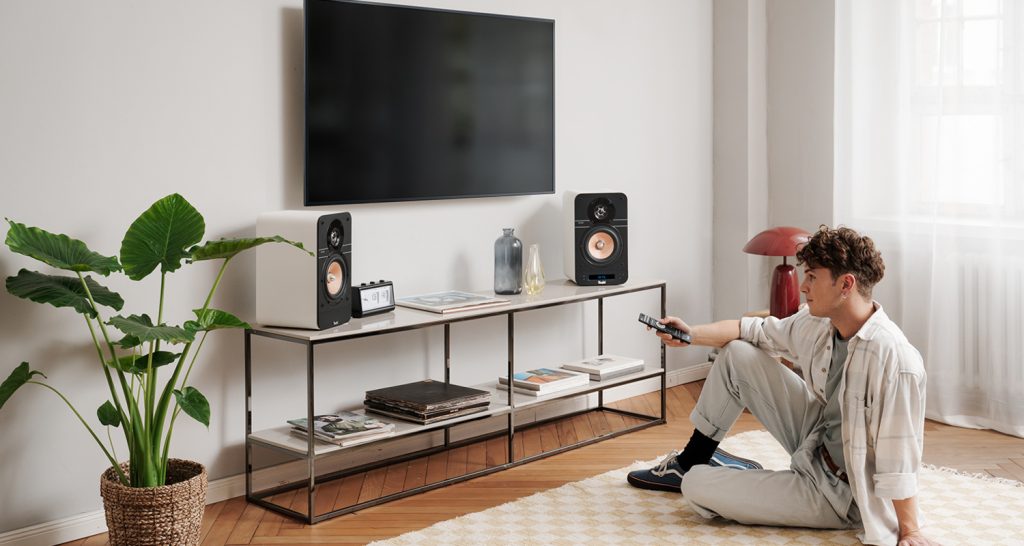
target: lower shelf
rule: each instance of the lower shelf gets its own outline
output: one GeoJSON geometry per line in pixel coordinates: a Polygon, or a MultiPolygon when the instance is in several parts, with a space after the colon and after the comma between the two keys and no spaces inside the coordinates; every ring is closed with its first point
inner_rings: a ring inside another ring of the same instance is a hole
{"type": "Polygon", "coordinates": [[[248,500],[284,514],[312,523],[406,496],[482,475],[654,425],[665,423],[654,408],[626,408],[604,407],[564,416],[518,429],[513,439],[514,461],[508,462],[508,435],[505,431],[463,444],[422,454],[415,454],[317,478],[312,514],[309,510],[309,480],[288,484],[250,495],[248,500]]]}
{"type": "MultiPolygon", "coordinates": [[[[471,421],[502,415],[511,411],[507,399],[507,387],[492,383],[471,386],[491,393],[491,403],[487,411],[437,422],[429,425],[421,425],[386,417],[374,416],[396,424],[395,434],[385,440],[436,430],[471,421]]],[[[643,380],[661,376],[665,373],[662,368],[650,367],[641,371],[603,381],[591,381],[589,384],[560,391],[547,396],[532,396],[516,393],[514,397],[515,406],[520,409],[535,405],[595,392],[643,380]]],[[[290,426],[284,425],[258,431],[249,435],[249,441],[289,453],[305,456],[308,450],[308,440],[292,433],[290,426]]],[[[325,442],[315,442],[313,451],[317,457],[337,452],[345,448],[325,442]]],[[[358,413],[366,413],[363,408],[349,410],[358,413]]]]}

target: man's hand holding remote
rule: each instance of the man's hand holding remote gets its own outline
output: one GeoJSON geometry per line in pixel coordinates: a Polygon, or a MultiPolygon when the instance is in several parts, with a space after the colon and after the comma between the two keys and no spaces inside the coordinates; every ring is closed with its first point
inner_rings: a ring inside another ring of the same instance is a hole
{"type": "MultiPolygon", "coordinates": [[[[661,324],[675,328],[685,333],[690,334],[692,329],[680,318],[671,316],[656,320],[661,324]]],[[[672,347],[684,347],[691,344],[674,338],[671,334],[655,330],[655,334],[662,339],[665,345],[672,347]]]]}
{"type": "Polygon", "coordinates": [[[678,317],[667,316],[654,322],[679,330],[691,337],[690,342],[683,342],[664,332],[656,331],[657,335],[661,338],[665,345],[671,347],[685,347],[691,345],[711,346],[720,348],[732,341],[740,338],[740,320],[725,320],[691,327],[678,317]]]}

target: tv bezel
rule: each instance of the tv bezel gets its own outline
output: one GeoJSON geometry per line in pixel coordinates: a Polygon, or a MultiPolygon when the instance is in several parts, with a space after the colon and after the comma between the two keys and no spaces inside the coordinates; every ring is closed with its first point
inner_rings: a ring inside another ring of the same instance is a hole
{"type": "Polygon", "coordinates": [[[556,90],[556,63],[555,20],[543,18],[419,6],[413,6],[357,0],[303,0],[303,155],[303,203],[306,207],[358,204],[441,200],[555,194],[557,155],[555,104],[557,95],[556,90]],[[375,199],[348,199],[311,202],[307,180],[307,169],[309,149],[308,128],[309,83],[307,75],[309,21],[306,8],[310,2],[329,2],[406,9],[418,11],[448,13],[549,23],[552,36],[551,63],[551,153],[552,159],[550,190],[540,191],[474,194],[441,195],[424,197],[399,197],[375,199]]]}

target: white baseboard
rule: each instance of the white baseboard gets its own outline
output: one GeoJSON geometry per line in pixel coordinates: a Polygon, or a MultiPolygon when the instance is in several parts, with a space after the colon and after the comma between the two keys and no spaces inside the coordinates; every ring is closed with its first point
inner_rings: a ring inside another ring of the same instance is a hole
{"type": "Polygon", "coordinates": [[[0,544],[5,545],[30,546],[51,546],[105,532],[107,529],[103,510],[84,513],[11,531],[0,535],[0,544]]]}
{"type": "MultiPolygon", "coordinates": [[[[698,381],[706,378],[712,365],[711,360],[685,369],[669,371],[666,375],[666,387],[671,388],[686,383],[698,381]]],[[[607,391],[604,398],[608,403],[623,399],[641,395],[658,390],[660,382],[656,379],[652,379],[635,383],[607,391]]]]}
{"type": "MultiPolygon", "coordinates": [[[[51,546],[106,532],[105,512],[101,509],[31,526],[0,534],[0,545],[21,546],[51,546]]],[[[209,482],[207,493],[207,504],[211,504],[232,498],[245,495],[245,478],[244,473],[209,482]]]]}
{"type": "Polygon", "coordinates": [[[671,388],[682,384],[694,382],[706,379],[714,362],[710,360],[698,365],[679,370],[670,371],[667,375],[667,388],[671,388]]]}
{"type": "MultiPolygon", "coordinates": [[[[0,534],[0,546],[50,546],[106,532],[107,529],[103,510],[96,510],[7,532],[0,534]]],[[[245,478],[244,473],[212,481],[208,484],[207,505],[245,495],[245,478]]],[[[711,361],[692,367],[668,372],[666,382],[668,388],[706,378],[711,366],[711,361]]],[[[608,402],[640,395],[657,390],[659,387],[657,379],[628,385],[610,392],[604,398],[608,402]]]]}

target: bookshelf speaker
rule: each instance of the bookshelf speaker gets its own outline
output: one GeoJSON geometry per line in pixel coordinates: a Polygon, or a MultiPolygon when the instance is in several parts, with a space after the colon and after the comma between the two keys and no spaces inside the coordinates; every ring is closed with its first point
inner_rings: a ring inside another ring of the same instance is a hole
{"type": "Polygon", "coordinates": [[[612,192],[592,193],[565,192],[563,204],[566,229],[565,246],[563,250],[565,273],[568,278],[579,285],[615,285],[625,283],[628,277],[627,255],[627,199],[625,194],[612,192]]]}
{"type": "Polygon", "coordinates": [[[347,212],[325,214],[317,211],[278,211],[261,214],[257,221],[257,236],[280,235],[288,239],[303,243],[304,247],[315,254],[315,258],[284,245],[263,245],[257,248],[257,279],[256,312],[257,322],[263,325],[312,329],[326,329],[346,323],[351,319],[351,215],[347,212]]]}

